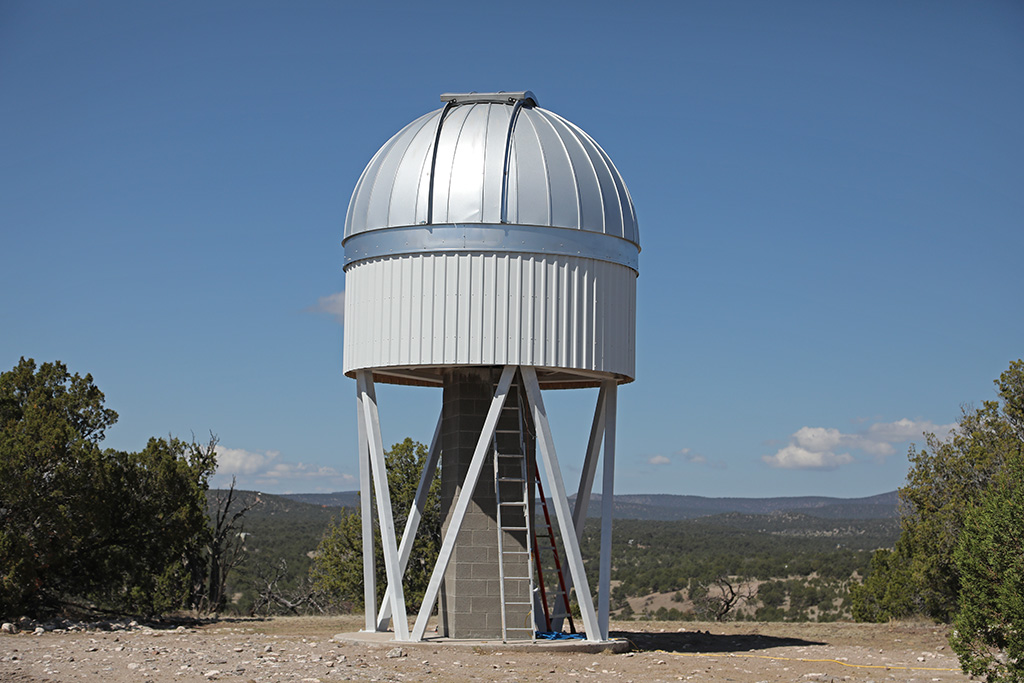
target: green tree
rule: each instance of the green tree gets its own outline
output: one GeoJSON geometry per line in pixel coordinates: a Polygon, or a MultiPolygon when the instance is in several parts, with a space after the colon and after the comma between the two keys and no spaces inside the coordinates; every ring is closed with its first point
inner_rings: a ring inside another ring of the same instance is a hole
{"type": "Polygon", "coordinates": [[[965,672],[976,676],[985,675],[988,681],[1024,681],[1024,525],[1024,453],[1018,451],[985,494],[980,504],[967,512],[964,529],[954,554],[954,561],[960,577],[959,607],[950,640],[965,672]]]}
{"type": "Polygon", "coordinates": [[[149,615],[188,604],[202,560],[202,542],[206,532],[205,505],[206,482],[216,465],[213,450],[171,439],[152,439],[140,454],[99,449],[106,428],[115,423],[118,414],[104,407],[104,396],[89,375],[70,374],[63,362],[37,364],[23,358],[13,370],[0,374],[0,613],[41,613],[76,604],[149,615]]]}
{"type": "Polygon", "coordinates": [[[897,542],[896,549],[879,549],[873,553],[867,575],[862,584],[853,586],[850,592],[852,617],[857,621],[882,623],[891,619],[918,613],[923,610],[918,598],[917,588],[913,584],[911,568],[902,560],[908,552],[901,544],[903,536],[897,542]]]}
{"type": "Polygon", "coordinates": [[[94,571],[104,582],[89,596],[101,603],[147,615],[159,614],[183,607],[198,607],[209,594],[205,571],[211,534],[206,513],[207,480],[216,468],[215,436],[207,446],[170,437],[151,439],[140,453],[128,453],[109,450],[104,452],[104,469],[108,477],[99,493],[108,496],[111,504],[98,506],[103,511],[95,531],[95,545],[103,551],[95,555],[99,564],[94,571]]]}
{"type": "MultiPolygon", "coordinates": [[[[336,602],[357,609],[363,609],[362,537],[360,512],[344,510],[326,531],[317,549],[310,575],[315,586],[336,602]]],[[[424,511],[403,580],[406,603],[415,609],[423,597],[441,544],[440,477],[436,474],[430,486],[424,511]]],[[[385,455],[386,469],[396,531],[401,534],[411,509],[427,455],[427,447],[407,437],[403,442],[395,444],[385,455]]],[[[381,601],[386,585],[386,577],[379,531],[375,527],[374,534],[377,601],[381,601]]]]}
{"type": "Polygon", "coordinates": [[[92,545],[89,541],[97,512],[94,492],[102,458],[99,446],[106,429],[117,421],[117,413],[103,406],[104,397],[89,376],[71,375],[63,363],[45,363],[37,368],[35,361],[22,358],[15,368],[0,375],[0,569],[0,612],[26,606],[53,607],[61,593],[83,589],[91,577],[83,571],[82,563],[89,558],[92,545]]]}
{"type": "Polygon", "coordinates": [[[857,618],[871,621],[920,614],[945,622],[950,621],[958,610],[961,583],[954,552],[960,541],[968,512],[979,503],[1015,453],[1019,453],[1024,441],[1024,361],[1017,360],[995,381],[1001,401],[985,401],[980,408],[965,408],[956,427],[945,441],[932,434],[926,435],[927,448],[918,451],[912,446],[908,454],[911,464],[906,486],[900,489],[902,507],[901,534],[893,551],[881,551],[872,559],[872,569],[863,585],[853,593],[853,611],[857,618]]]}

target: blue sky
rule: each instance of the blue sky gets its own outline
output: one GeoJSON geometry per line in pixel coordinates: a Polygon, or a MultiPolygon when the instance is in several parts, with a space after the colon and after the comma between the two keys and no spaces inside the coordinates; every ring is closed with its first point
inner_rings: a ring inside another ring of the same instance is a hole
{"type": "MultiPolygon", "coordinates": [[[[992,380],[1024,351],[1024,4],[1005,2],[356,3],[344,2],[7,2],[0,3],[0,369],[12,368],[21,356],[66,362],[74,372],[91,373],[120,417],[105,445],[137,451],[152,435],[220,435],[222,449],[219,479],[275,493],[355,489],[354,382],[341,375],[342,229],[355,180],[378,147],[406,123],[439,106],[440,92],[531,89],[542,104],[590,132],[614,160],[634,197],[641,228],[637,381],[620,390],[617,490],[716,496],[869,495],[894,489],[905,480],[907,445],[956,421],[962,404],[993,398],[992,380]]],[[[440,404],[439,390],[383,387],[379,392],[385,441],[429,440],[440,404]]],[[[595,392],[547,392],[559,455],[570,483],[577,477],[595,392]]]]}

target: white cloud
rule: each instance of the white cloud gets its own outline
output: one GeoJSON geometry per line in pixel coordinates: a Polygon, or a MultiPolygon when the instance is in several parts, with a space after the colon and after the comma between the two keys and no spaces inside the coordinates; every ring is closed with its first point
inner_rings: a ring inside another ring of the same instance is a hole
{"type": "Polygon", "coordinates": [[[853,461],[852,456],[847,453],[839,454],[829,451],[813,451],[794,444],[781,449],[773,456],[763,456],[763,460],[773,467],[785,469],[817,469],[830,470],[853,461]]]}
{"type": "Polygon", "coordinates": [[[309,312],[323,313],[331,315],[340,323],[344,324],[345,302],[345,292],[341,291],[327,296],[320,297],[315,305],[308,308],[309,312]]]}
{"type": "Polygon", "coordinates": [[[688,463],[704,465],[708,463],[707,458],[700,454],[692,452],[690,448],[684,448],[679,451],[676,454],[684,459],[688,463]]]}
{"type": "Polygon", "coordinates": [[[790,437],[789,444],[779,450],[772,456],[763,456],[762,460],[773,467],[792,469],[832,469],[853,462],[854,458],[847,452],[836,454],[838,450],[860,450],[880,460],[897,452],[896,446],[921,438],[924,432],[934,433],[941,438],[946,437],[955,424],[937,425],[929,421],[917,421],[902,419],[894,422],[872,424],[865,430],[855,433],[843,433],[834,428],[803,427],[790,437]]]}
{"type": "Polygon", "coordinates": [[[216,449],[218,464],[218,474],[222,473],[240,475],[249,475],[266,470],[275,459],[280,455],[279,451],[268,451],[262,454],[241,449],[231,449],[218,445],[216,449]]]}
{"type": "MultiPolygon", "coordinates": [[[[692,451],[692,449],[684,447],[677,451],[673,455],[673,459],[679,460],[692,465],[696,465],[718,470],[728,469],[728,467],[724,462],[715,460],[710,460],[705,456],[699,453],[692,451]]],[[[666,457],[665,462],[669,462],[666,457]]],[[[664,456],[655,456],[659,458],[664,456]]]]}
{"type": "Polygon", "coordinates": [[[353,475],[341,472],[333,467],[281,460],[279,451],[254,452],[241,449],[232,449],[217,445],[216,449],[218,460],[218,467],[210,486],[224,488],[231,484],[233,476],[236,480],[236,487],[240,489],[274,492],[329,492],[350,489],[356,481],[353,475]]]}
{"type": "Polygon", "coordinates": [[[661,455],[656,455],[651,457],[647,460],[648,464],[655,465],[663,465],[668,464],[672,461],[668,457],[661,455]]]}
{"type": "Polygon", "coordinates": [[[816,427],[803,427],[793,435],[792,440],[799,446],[813,452],[821,452],[833,450],[842,442],[843,436],[837,429],[832,429],[816,427]]]}
{"type": "Polygon", "coordinates": [[[869,438],[882,441],[899,442],[905,442],[922,438],[922,434],[926,432],[935,434],[940,438],[944,438],[956,427],[956,423],[937,425],[929,421],[912,421],[905,418],[891,423],[877,423],[870,426],[868,430],[869,438]]]}

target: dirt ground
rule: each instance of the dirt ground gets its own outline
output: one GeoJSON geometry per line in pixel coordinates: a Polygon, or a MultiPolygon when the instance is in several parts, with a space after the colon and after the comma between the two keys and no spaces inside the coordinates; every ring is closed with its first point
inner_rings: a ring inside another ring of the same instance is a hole
{"type": "Polygon", "coordinates": [[[402,683],[418,681],[617,681],[643,683],[683,681],[757,683],[764,681],[947,682],[970,680],[960,672],[943,628],[924,623],[869,624],[637,622],[613,622],[613,637],[630,640],[633,650],[622,654],[549,652],[495,647],[450,646],[436,643],[367,645],[333,640],[335,634],[360,630],[360,617],[294,618],[224,620],[198,627],[151,628],[142,625],[114,631],[59,629],[0,634],[0,682],[101,681],[108,683],[159,683],[203,681],[256,682],[376,681],[402,683]]]}

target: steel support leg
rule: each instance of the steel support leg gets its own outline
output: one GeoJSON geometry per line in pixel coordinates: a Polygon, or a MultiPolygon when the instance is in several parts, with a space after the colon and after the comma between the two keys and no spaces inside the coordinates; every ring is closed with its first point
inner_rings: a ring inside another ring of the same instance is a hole
{"type": "Polygon", "coordinates": [[[612,525],[614,502],[614,477],[616,430],[617,386],[613,379],[602,383],[602,392],[607,392],[605,407],[604,461],[603,474],[601,540],[599,570],[598,613],[599,627],[602,639],[607,640],[609,624],[612,525]]]}
{"type": "Polygon", "coordinates": [[[394,625],[395,641],[408,641],[409,634],[402,582],[402,573],[400,569],[385,461],[381,437],[374,385],[369,371],[357,371],[357,386],[362,398],[362,408],[377,504],[378,516],[383,548],[388,587],[391,592],[391,608],[394,625]]]}
{"type": "Polygon", "coordinates": [[[371,474],[370,456],[363,413],[363,393],[360,386],[357,382],[357,425],[359,449],[360,498],[363,560],[364,606],[365,619],[364,631],[375,631],[377,611],[374,549],[371,474]]]}

